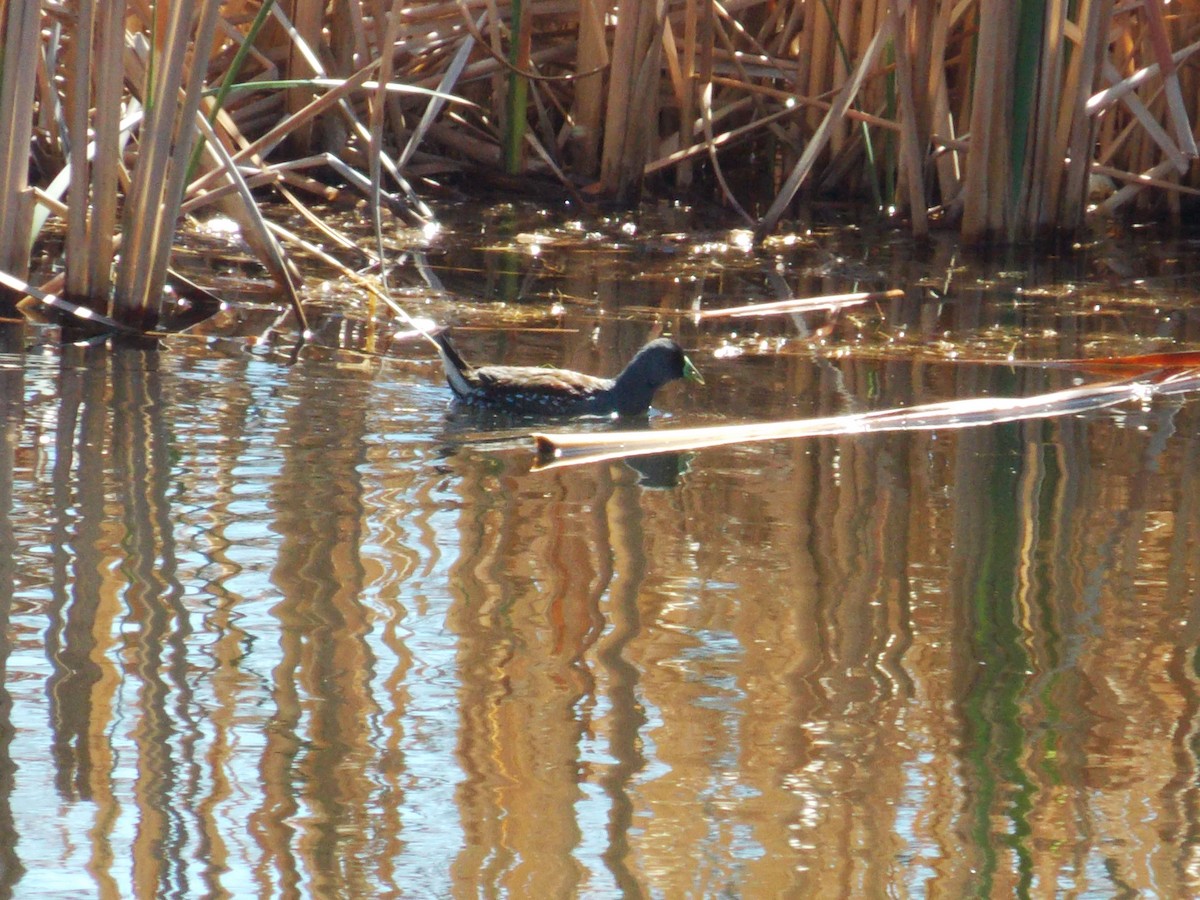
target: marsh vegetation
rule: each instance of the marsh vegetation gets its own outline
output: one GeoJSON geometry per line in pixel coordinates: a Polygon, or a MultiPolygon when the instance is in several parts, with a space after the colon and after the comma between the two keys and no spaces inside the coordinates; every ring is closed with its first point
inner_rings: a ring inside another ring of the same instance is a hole
{"type": "Polygon", "coordinates": [[[861,203],[919,236],[941,227],[972,243],[1078,233],[1090,202],[1104,215],[1138,214],[1179,221],[1199,190],[1192,124],[1199,103],[1193,55],[1200,46],[1200,5],[1193,0],[1059,3],[929,0],[915,2],[642,0],[500,3],[484,0],[403,4],[311,1],[1,5],[4,42],[0,75],[0,282],[12,300],[69,314],[83,309],[103,329],[144,331],[158,327],[180,217],[229,216],[303,329],[305,312],[294,255],[302,253],[354,272],[387,303],[394,256],[382,236],[396,224],[435,220],[431,198],[488,184],[519,192],[548,194],[578,206],[635,205],[653,195],[709,203],[765,239],[813,197],[861,203]],[[372,244],[347,240],[333,228],[320,205],[347,191],[360,195],[380,237],[372,244]],[[66,234],[55,272],[31,272],[29,256],[53,218],[66,234]],[[302,234],[284,224],[295,211],[313,228],[302,234]]]}

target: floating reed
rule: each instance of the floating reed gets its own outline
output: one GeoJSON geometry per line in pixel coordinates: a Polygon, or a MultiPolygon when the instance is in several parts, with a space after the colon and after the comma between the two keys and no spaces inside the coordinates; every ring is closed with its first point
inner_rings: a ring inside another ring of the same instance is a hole
{"type": "Polygon", "coordinates": [[[662,453],[680,453],[715,447],[789,439],[899,431],[947,430],[1062,416],[1093,411],[1128,402],[1143,402],[1151,395],[1193,392],[1200,388],[1200,368],[1196,368],[1197,354],[1189,353],[1186,360],[1169,360],[1170,354],[1139,358],[1116,370],[1153,368],[1145,374],[1019,398],[966,398],[907,407],[789,421],[689,428],[597,433],[535,433],[531,435],[538,454],[535,470],[662,453]]]}
{"type": "Polygon", "coordinates": [[[886,291],[870,292],[861,292],[805,298],[794,298],[770,302],[704,310],[697,315],[702,319],[754,317],[770,315],[778,315],[822,311],[829,312],[866,303],[904,298],[905,293],[902,289],[891,289],[886,291]]]}
{"type": "Polygon", "coordinates": [[[153,327],[178,218],[216,204],[240,222],[247,239],[295,306],[294,272],[248,191],[285,183],[323,199],[332,188],[298,170],[320,164],[342,184],[371,195],[373,205],[416,220],[431,218],[414,177],[465,172],[495,176],[518,188],[537,177],[598,200],[633,205],[647,189],[675,196],[707,191],[752,222],[760,239],[778,229],[800,202],[818,195],[864,201],[907,222],[914,234],[951,227],[969,241],[1011,241],[1080,228],[1099,172],[1118,185],[1096,209],[1110,215],[1129,209],[1175,216],[1200,188],[1193,124],[1200,107],[1195,55],[1200,49],[1200,0],[1038,2],[993,0],[584,0],[569,5],[542,0],[452,0],[415,4],[338,2],[114,3],[100,5],[0,4],[4,51],[0,63],[0,269],[23,282],[38,233],[65,194],[67,297],[134,327],[153,327]],[[206,138],[224,150],[198,153],[199,115],[207,118],[206,138]],[[387,89],[366,84],[380,72],[387,89]]]}

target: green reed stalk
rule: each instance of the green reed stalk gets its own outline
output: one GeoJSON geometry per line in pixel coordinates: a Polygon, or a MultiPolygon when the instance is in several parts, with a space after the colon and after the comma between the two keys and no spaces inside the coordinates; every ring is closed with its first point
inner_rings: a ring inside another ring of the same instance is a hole
{"type": "Polygon", "coordinates": [[[1013,213],[1010,219],[1009,235],[1027,231],[1035,224],[1022,210],[1023,200],[1030,191],[1037,193],[1038,185],[1031,183],[1035,165],[1034,154],[1044,153],[1045,149],[1031,140],[1038,122],[1043,114],[1039,104],[1040,67],[1043,63],[1045,3],[1040,0],[1019,0],[1016,16],[1016,30],[1013,75],[1012,112],[1013,127],[1010,135],[1009,156],[1010,181],[1007,202],[1013,213]]]}
{"type": "Polygon", "coordinates": [[[522,0],[511,0],[511,34],[508,58],[514,70],[509,72],[507,84],[504,147],[504,170],[511,175],[518,175],[523,169],[523,150],[527,125],[528,91],[528,80],[519,73],[530,70],[531,24],[525,12],[522,0]]]}
{"type": "MultiPolygon", "coordinates": [[[[213,125],[228,96],[236,84],[239,76],[260,32],[268,19],[275,0],[264,0],[238,48],[213,99],[207,114],[209,123],[213,125]]],[[[205,138],[201,135],[192,154],[188,168],[187,181],[191,183],[202,156],[205,138]]]]}

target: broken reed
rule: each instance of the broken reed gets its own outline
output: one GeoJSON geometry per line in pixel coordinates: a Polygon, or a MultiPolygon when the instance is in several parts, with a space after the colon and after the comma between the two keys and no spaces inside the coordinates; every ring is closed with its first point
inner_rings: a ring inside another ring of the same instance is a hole
{"type": "Polygon", "coordinates": [[[1,4],[0,114],[7,138],[0,146],[0,270],[20,279],[27,275],[29,251],[49,215],[67,221],[65,294],[142,328],[154,325],[178,215],[216,204],[233,217],[301,314],[282,241],[293,239],[259,210],[250,190],[270,186],[309,216],[305,196],[329,197],[329,188],[305,172],[317,165],[398,214],[418,219],[431,215],[411,181],[490,172],[518,188],[534,177],[557,181],[569,194],[634,205],[647,187],[676,195],[713,192],[766,236],[806,197],[864,200],[905,217],[918,236],[934,225],[956,228],[967,241],[1014,240],[1079,227],[1098,173],[1110,187],[1104,211],[1139,205],[1179,217],[1182,198],[1198,195],[1193,130],[1199,100],[1193,55],[1200,46],[1200,0],[1077,0],[1071,4],[1041,0],[536,0],[450,0],[422,3],[295,0],[285,3],[183,1],[166,6],[118,0],[98,5],[1,4]],[[30,183],[30,144],[38,148],[30,183]],[[371,80],[383,71],[387,90],[371,80]]]}

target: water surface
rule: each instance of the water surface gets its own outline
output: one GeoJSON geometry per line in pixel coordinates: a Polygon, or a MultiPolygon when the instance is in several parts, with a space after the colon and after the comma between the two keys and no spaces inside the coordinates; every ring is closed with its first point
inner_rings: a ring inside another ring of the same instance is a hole
{"type": "MultiPolygon", "coordinates": [[[[242,307],[155,352],[58,346],[35,327],[8,327],[0,360],[0,595],[7,598],[0,656],[0,893],[9,896],[506,896],[517,897],[1187,895],[1199,893],[1199,403],[1186,394],[1074,417],[980,428],[781,442],[532,473],[527,428],[453,411],[435,359],[343,286],[328,285],[316,341],[298,349],[285,321],[242,307]]],[[[403,302],[457,328],[464,354],[480,360],[552,363],[609,374],[658,328],[678,335],[706,376],[706,388],[675,383],[661,393],[649,427],[795,418],[983,395],[1016,396],[1063,387],[1089,374],[964,362],[1196,349],[1195,249],[1186,244],[1097,245],[1043,260],[966,260],[949,245],[918,249],[882,236],[807,234],[754,255],[729,234],[638,233],[626,221],[506,220],[507,210],[431,242],[420,259],[446,293],[435,294],[410,260],[396,275],[403,302]],[[904,300],[837,315],[697,323],[695,308],[900,285],[904,300]]]]}

